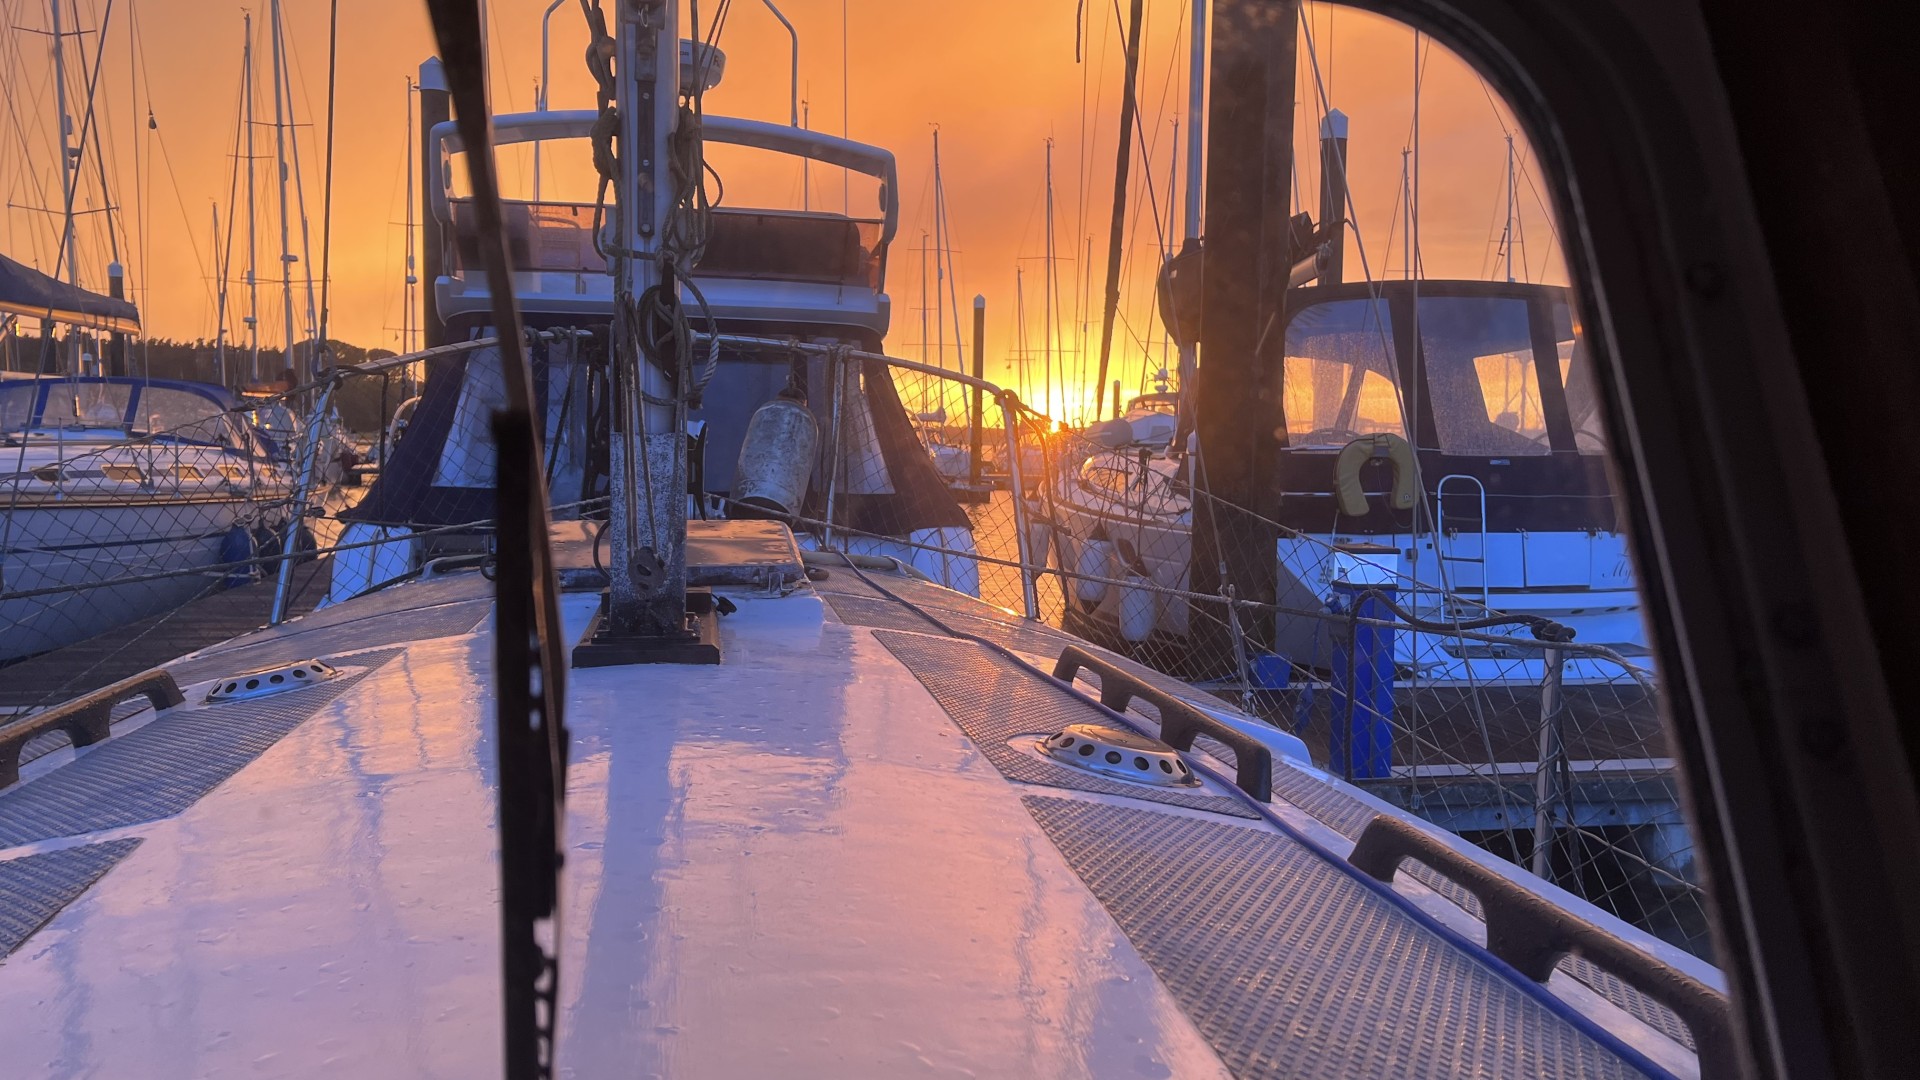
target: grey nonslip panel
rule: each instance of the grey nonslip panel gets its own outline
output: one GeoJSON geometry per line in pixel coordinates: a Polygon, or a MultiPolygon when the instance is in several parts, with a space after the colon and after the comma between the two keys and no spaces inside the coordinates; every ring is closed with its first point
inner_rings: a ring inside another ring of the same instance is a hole
{"type": "Polygon", "coordinates": [[[308,627],[296,622],[279,629],[226,644],[195,658],[165,665],[182,686],[243,671],[309,659],[329,660],[356,651],[466,634],[473,631],[490,612],[493,600],[486,598],[402,611],[382,616],[308,627]]]}
{"type": "Polygon", "coordinates": [[[823,598],[842,622],[851,625],[934,634],[953,633],[978,637],[1014,651],[1038,655],[1055,656],[1068,645],[1081,644],[1077,639],[1056,630],[1002,613],[997,619],[980,618],[962,612],[877,597],[826,594],[823,598]]]}
{"type": "Polygon", "coordinates": [[[1108,715],[1049,679],[1033,674],[975,642],[934,636],[878,631],[875,635],[924,686],[955,723],[1005,777],[1019,782],[1114,795],[1248,818],[1258,816],[1235,798],[1112,780],[1054,763],[1009,745],[1017,735],[1051,733],[1073,723],[1109,723],[1108,715]]]}
{"type": "Polygon", "coordinates": [[[1665,1036],[1690,1049],[1696,1049],[1691,1033],[1678,1015],[1664,1005],[1624,982],[1609,972],[1580,957],[1569,955],[1561,960],[1560,969],[1636,1019],[1659,1031],[1665,1036]]]}
{"type": "Polygon", "coordinates": [[[811,581],[814,591],[823,594],[851,595],[867,597],[882,597],[886,595],[865,582],[850,569],[840,566],[823,566],[827,577],[811,581]]]}
{"type": "Polygon", "coordinates": [[[1042,624],[1002,613],[996,618],[977,617],[962,613],[930,609],[933,615],[959,634],[975,636],[1013,651],[1056,658],[1068,646],[1086,644],[1076,638],[1042,624]]]}
{"type": "MultiPolygon", "coordinates": [[[[1330,783],[1276,759],[1273,771],[1273,795],[1295,806],[1351,840],[1356,840],[1380,811],[1330,783]]],[[[1677,1013],[1597,966],[1575,955],[1562,960],[1560,968],[1614,1005],[1683,1046],[1694,1047],[1692,1036],[1677,1013]]],[[[1431,867],[1407,863],[1401,871],[1477,918],[1485,918],[1480,902],[1465,888],[1431,867]]]]}
{"type": "Polygon", "coordinates": [[[1378,811],[1326,781],[1276,758],[1272,772],[1272,789],[1275,796],[1281,798],[1352,840],[1356,840],[1378,811]]]}
{"type": "MultiPolygon", "coordinates": [[[[57,750],[71,746],[71,739],[67,732],[60,730],[51,730],[36,736],[21,748],[20,764],[24,765],[57,750]]],[[[109,726],[146,711],[151,707],[146,699],[137,697],[116,704],[110,711],[109,726]]]]}
{"type": "Polygon", "coordinates": [[[180,813],[266,751],[280,739],[401,651],[396,649],[360,655],[342,663],[362,669],[311,687],[263,698],[239,700],[197,708],[181,707],[128,734],[113,736],[74,761],[0,795],[0,848],[155,821],[180,813]]]}
{"type": "Polygon", "coordinates": [[[0,861],[0,959],[10,954],[140,843],[139,838],[126,838],[103,843],[67,848],[0,861]]]}
{"type": "Polygon", "coordinates": [[[1352,1080],[1631,1078],[1641,1072],[1464,949],[1424,926],[1319,854],[1279,833],[1087,800],[1027,795],[1022,801],[1236,1076],[1352,1080]]]}
{"type": "Polygon", "coordinates": [[[905,604],[885,598],[827,594],[823,598],[839,620],[848,625],[936,634],[945,633],[940,627],[905,604]]]}
{"type": "Polygon", "coordinates": [[[884,591],[918,605],[990,619],[1020,618],[1005,610],[974,597],[931,582],[909,577],[874,578],[874,583],[884,591]]]}

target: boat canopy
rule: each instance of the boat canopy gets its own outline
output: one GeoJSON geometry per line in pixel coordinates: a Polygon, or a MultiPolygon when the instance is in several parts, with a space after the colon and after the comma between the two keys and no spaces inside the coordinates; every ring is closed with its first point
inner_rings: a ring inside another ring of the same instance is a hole
{"type": "Polygon", "coordinates": [[[140,328],[138,311],[132,302],[99,295],[62,282],[0,254],[0,313],[45,319],[93,330],[123,333],[138,333],[140,328]]]}

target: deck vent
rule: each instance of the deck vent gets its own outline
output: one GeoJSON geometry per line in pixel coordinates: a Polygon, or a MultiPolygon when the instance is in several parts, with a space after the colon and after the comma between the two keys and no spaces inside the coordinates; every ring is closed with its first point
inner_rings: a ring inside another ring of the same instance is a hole
{"type": "Polygon", "coordinates": [[[216,683],[204,699],[208,703],[252,699],[281,693],[324,682],[339,674],[336,669],[318,660],[313,659],[232,675],[216,683]]]}
{"type": "Polygon", "coordinates": [[[1161,787],[1192,787],[1200,782],[1179,754],[1165,743],[1120,728],[1090,723],[1075,723],[1041,741],[1041,751],[1056,762],[1105,776],[1161,787]]]}

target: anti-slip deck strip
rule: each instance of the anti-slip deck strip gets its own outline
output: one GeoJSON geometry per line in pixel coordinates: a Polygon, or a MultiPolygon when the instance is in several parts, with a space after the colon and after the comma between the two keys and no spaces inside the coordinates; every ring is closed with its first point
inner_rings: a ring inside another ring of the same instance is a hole
{"type": "Polygon", "coordinates": [[[126,735],[116,735],[74,761],[0,795],[0,848],[161,820],[179,814],[265,752],[279,740],[403,650],[391,649],[334,660],[339,667],[361,669],[317,685],[269,697],[232,701],[204,707],[179,707],[126,735]]]}
{"type": "Polygon", "coordinates": [[[164,665],[182,687],[239,671],[262,668],[366,649],[379,648],[472,633],[489,614],[493,600],[483,598],[333,624],[319,623],[309,628],[300,620],[273,631],[219,646],[196,658],[164,665]]]}
{"type": "Polygon", "coordinates": [[[1050,628],[1009,617],[993,620],[949,610],[930,607],[923,609],[943,626],[918,613],[920,606],[884,598],[825,593],[823,598],[842,622],[849,625],[937,634],[946,633],[948,628],[963,634],[974,635],[1015,651],[1038,655],[1054,655],[1068,645],[1077,644],[1077,640],[1050,628]]]}
{"type": "Polygon", "coordinates": [[[1479,1080],[1639,1077],[1640,1071],[1477,959],[1300,843],[1277,833],[1086,800],[1026,795],[1023,803],[1236,1076],[1369,1080],[1473,1077],[1479,1080]]]}
{"type": "MultiPolygon", "coordinates": [[[[1080,642],[1051,628],[1034,627],[1052,636],[1044,642],[1009,639],[1018,629],[1005,625],[1005,612],[998,623],[958,614],[954,609],[968,603],[984,609],[987,605],[924,583],[888,580],[886,589],[899,594],[897,599],[885,601],[834,595],[824,597],[845,623],[937,634],[944,629],[899,600],[908,600],[957,632],[973,634],[1012,650],[1033,653],[1080,642]]],[[[1332,784],[1276,757],[1272,774],[1272,793],[1354,841],[1380,811],[1332,784]]],[[[1603,969],[1574,955],[1562,960],[1562,970],[1638,1020],[1690,1050],[1695,1045],[1690,1031],[1672,1010],[1603,969]]],[[[1480,902],[1468,890],[1429,867],[1410,863],[1401,871],[1477,918],[1483,918],[1480,902]]],[[[1210,697],[1161,674],[1114,657],[1143,678],[1180,698],[1210,697]]],[[[1203,737],[1199,744],[1220,761],[1230,760],[1232,755],[1203,737]]],[[[1134,707],[1157,723],[1157,712],[1141,698],[1134,707]]],[[[1080,675],[1098,685],[1098,672],[1086,671],[1080,675]]]]}
{"type": "Polygon", "coordinates": [[[126,838],[112,841],[57,850],[0,861],[0,959],[12,953],[33,934],[141,843],[138,838],[126,838]]]}
{"type": "Polygon", "coordinates": [[[923,685],[952,720],[994,766],[1011,781],[1100,793],[1249,818],[1258,817],[1237,799],[1192,791],[1111,780],[1049,761],[1010,745],[1017,736],[1050,734],[1072,723],[1112,723],[1106,713],[1047,678],[1034,674],[977,643],[964,640],[881,630],[874,634],[923,685]]]}
{"type": "MultiPolygon", "coordinates": [[[[1273,772],[1273,795],[1294,805],[1350,840],[1356,840],[1379,811],[1347,792],[1292,765],[1276,760],[1273,772]]],[[[1677,1013],[1601,968],[1575,955],[1561,961],[1561,970],[1641,1022],[1687,1048],[1694,1048],[1693,1037],[1677,1013]]],[[[1481,905],[1466,889],[1425,865],[1407,864],[1400,871],[1477,917],[1482,917],[1481,905]]]]}
{"type": "MultiPolygon", "coordinates": [[[[1333,784],[1277,757],[1272,770],[1272,792],[1275,798],[1293,805],[1350,840],[1355,840],[1381,811],[1333,784]]],[[[1636,1019],[1691,1050],[1696,1046],[1690,1031],[1674,1011],[1605,970],[1578,956],[1569,956],[1560,963],[1563,971],[1636,1019]]],[[[1400,871],[1479,919],[1484,919],[1481,903],[1467,889],[1430,867],[1409,862],[1400,871]]],[[[1203,736],[1196,744],[1221,762],[1232,761],[1231,753],[1203,736]]]]}

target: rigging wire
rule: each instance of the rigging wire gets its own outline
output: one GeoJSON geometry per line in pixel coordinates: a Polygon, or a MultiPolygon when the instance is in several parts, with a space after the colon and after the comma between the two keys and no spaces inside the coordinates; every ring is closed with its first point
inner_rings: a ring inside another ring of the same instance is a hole
{"type": "MultiPolygon", "coordinates": [[[[1095,405],[1091,419],[1097,421],[1103,416],[1114,322],[1119,300],[1119,277],[1124,241],[1124,219],[1129,168],[1133,153],[1134,120],[1141,26],[1144,20],[1142,0],[1132,0],[1126,46],[1121,117],[1116,149],[1117,154],[1113,216],[1109,242],[1107,276],[1103,305],[1101,345],[1093,398],[1095,405]]],[[[1119,0],[1114,0],[1117,15],[1119,0]]]]}
{"type": "Polygon", "coordinates": [[[321,295],[317,333],[319,350],[322,355],[330,353],[327,336],[330,295],[330,243],[332,218],[333,172],[335,141],[335,110],[336,104],[339,0],[330,0],[327,101],[327,124],[323,186],[322,267],[321,295]]]}

